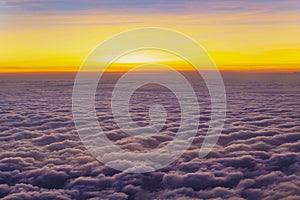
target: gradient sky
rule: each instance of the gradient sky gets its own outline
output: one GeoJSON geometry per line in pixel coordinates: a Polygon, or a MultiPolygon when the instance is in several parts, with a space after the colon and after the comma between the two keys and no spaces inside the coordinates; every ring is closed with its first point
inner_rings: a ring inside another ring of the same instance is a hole
{"type": "MultiPolygon", "coordinates": [[[[174,29],[190,36],[206,49],[221,70],[286,70],[300,71],[300,1],[295,0],[257,1],[209,1],[177,0],[173,1],[159,0],[142,1],[132,0],[118,0],[102,1],[90,0],[86,1],[80,0],[51,1],[33,0],[1,0],[0,5],[0,72],[48,71],[76,71],[89,53],[102,41],[122,31],[134,28],[153,26],[174,29]]],[[[127,64],[131,59],[135,62],[143,53],[122,59],[127,64]]],[[[147,55],[144,51],[146,57],[152,59],[153,55],[147,55]]]]}

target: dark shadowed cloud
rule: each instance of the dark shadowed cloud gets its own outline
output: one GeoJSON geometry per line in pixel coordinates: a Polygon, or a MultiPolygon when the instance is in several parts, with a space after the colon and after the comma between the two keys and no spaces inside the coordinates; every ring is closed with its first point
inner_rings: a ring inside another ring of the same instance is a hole
{"type": "MultiPolygon", "coordinates": [[[[192,145],[184,155],[172,164],[156,172],[140,174],[120,172],[105,166],[92,157],[83,146],[77,134],[72,119],[71,106],[72,78],[68,80],[31,80],[17,81],[1,79],[0,86],[1,99],[0,138],[0,198],[5,200],[48,199],[151,199],[282,199],[299,199],[300,177],[300,139],[299,80],[289,75],[279,75],[285,78],[270,74],[263,77],[241,74],[231,77],[225,74],[224,78],[228,93],[228,109],[225,127],[218,143],[210,154],[204,159],[198,158],[198,153],[209,119],[209,104],[205,99],[207,92],[201,87],[197,87],[202,111],[198,134],[192,145]]],[[[111,123],[107,110],[101,108],[100,101],[98,113],[103,125],[107,125],[107,135],[121,147],[132,150],[152,149],[172,139],[174,123],[179,123],[171,117],[168,125],[163,129],[162,133],[144,140],[136,140],[125,135],[119,136],[120,132],[111,123]],[[156,145],[146,145],[148,141],[156,145]]],[[[115,160],[122,165],[129,164],[125,161],[115,160]]],[[[107,100],[107,96],[102,96],[102,103],[107,100]]],[[[141,116],[137,120],[147,119],[141,116]]]]}

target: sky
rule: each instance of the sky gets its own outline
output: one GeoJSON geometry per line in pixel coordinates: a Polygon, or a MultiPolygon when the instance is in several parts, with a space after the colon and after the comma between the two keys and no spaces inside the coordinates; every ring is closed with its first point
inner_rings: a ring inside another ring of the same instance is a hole
{"type": "MultiPolygon", "coordinates": [[[[35,0],[1,0],[0,5],[0,72],[24,72],[77,71],[89,53],[100,43],[121,32],[135,28],[148,27],[159,27],[173,29],[189,36],[196,40],[201,46],[205,48],[220,70],[253,70],[300,71],[300,4],[298,0],[254,1],[249,0],[243,1],[232,0],[228,1],[189,1],[185,0],[181,1],[153,0],[148,1],[126,0],[99,1],[93,0],[84,1],[80,0],[49,1],[35,0]]],[[[140,52],[135,55],[128,55],[129,57],[120,59],[126,64],[132,62],[152,61],[156,59],[166,60],[168,56],[158,53],[140,52]]]]}

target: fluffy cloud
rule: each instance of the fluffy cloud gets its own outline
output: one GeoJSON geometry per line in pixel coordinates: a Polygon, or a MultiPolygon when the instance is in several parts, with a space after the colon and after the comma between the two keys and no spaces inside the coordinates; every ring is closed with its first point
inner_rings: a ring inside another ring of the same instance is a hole
{"type": "MultiPolygon", "coordinates": [[[[0,89],[1,94],[0,143],[0,199],[62,199],[200,199],[299,199],[300,177],[300,134],[299,93],[293,89],[285,90],[287,79],[280,79],[276,86],[259,78],[253,84],[239,78],[228,78],[224,77],[228,93],[228,111],[225,126],[218,143],[206,158],[199,159],[198,152],[207,129],[209,120],[209,102],[200,102],[202,111],[198,134],[190,148],[179,159],[163,169],[150,173],[136,174],[114,170],[100,163],[88,153],[78,137],[72,118],[71,107],[72,79],[55,81],[48,80],[1,82],[0,89]]],[[[178,129],[178,114],[176,106],[172,108],[172,102],[164,102],[169,108],[167,123],[160,134],[144,139],[132,138],[118,130],[116,125],[111,120],[109,110],[98,108],[98,116],[109,138],[122,148],[137,151],[151,150],[164,146],[171,140],[178,129]]],[[[135,166],[128,161],[114,160],[118,164],[144,168],[148,166],[135,166]]],[[[205,98],[208,92],[197,86],[199,96],[205,98]]],[[[147,120],[146,111],[142,111],[142,116],[138,116],[137,120],[147,120]]],[[[107,102],[109,97],[104,95],[100,101],[107,102]]],[[[162,97],[166,96],[164,92],[155,95],[162,97]]],[[[299,89],[299,82],[292,82],[295,86],[299,89]]],[[[136,109],[140,109],[141,105],[135,103],[136,109]]]]}

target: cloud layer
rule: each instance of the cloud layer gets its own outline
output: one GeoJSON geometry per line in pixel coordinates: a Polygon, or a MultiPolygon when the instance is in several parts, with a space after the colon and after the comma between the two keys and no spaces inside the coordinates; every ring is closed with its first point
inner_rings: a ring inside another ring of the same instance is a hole
{"type": "MultiPolygon", "coordinates": [[[[225,127],[218,143],[210,154],[204,159],[198,158],[198,152],[208,126],[210,112],[207,91],[200,85],[194,84],[200,99],[201,117],[198,134],[192,145],[181,158],[170,165],[158,171],[149,173],[139,174],[120,172],[105,166],[92,157],[80,141],[73,123],[71,108],[72,85],[73,77],[26,77],[14,79],[1,76],[0,89],[1,96],[0,143],[0,198],[6,199],[98,199],[218,199],[298,199],[300,195],[300,147],[300,112],[299,75],[270,74],[266,75],[250,74],[224,74],[224,78],[228,97],[228,109],[225,127]]],[[[147,94],[147,105],[151,103],[151,97],[156,96],[163,104],[167,106],[168,116],[167,122],[161,133],[146,139],[138,139],[130,137],[118,130],[112,119],[106,104],[108,97],[100,95],[97,103],[99,120],[110,139],[123,148],[138,151],[150,150],[164,145],[173,138],[178,126],[180,114],[176,112],[178,104],[174,100],[167,102],[167,91],[146,88],[136,93],[133,106],[133,118],[142,125],[147,124],[148,117],[146,111],[138,112],[144,107],[138,101],[143,95],[147,94]]],[[[131,165],[123,160],[120,165],[131,165]]],[[[106,88],[111,87],[107,81],[106,88]]]]}

